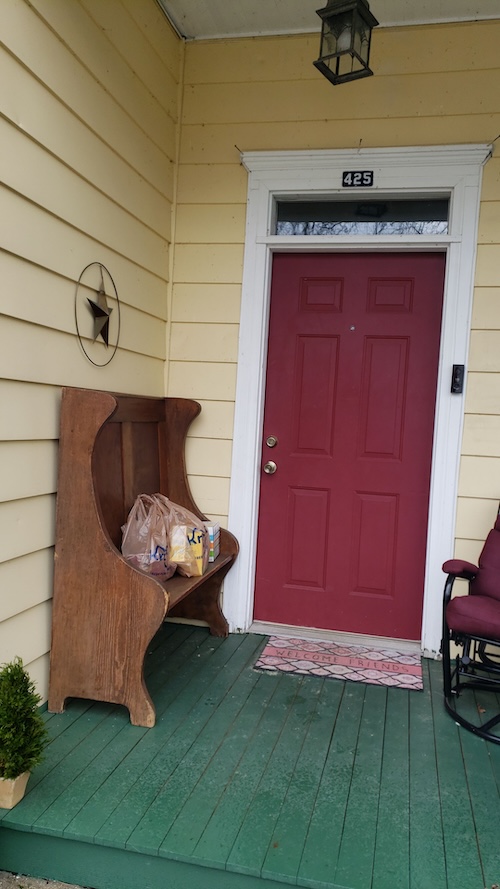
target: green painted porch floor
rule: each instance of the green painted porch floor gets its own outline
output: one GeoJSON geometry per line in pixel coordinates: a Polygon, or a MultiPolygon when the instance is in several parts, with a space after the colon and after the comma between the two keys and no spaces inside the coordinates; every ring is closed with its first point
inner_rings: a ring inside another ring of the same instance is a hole
{"type": "Polygon", "coordinates": [[[440,664],[424,660],[424,692],[406,691],[333,680],[258,672],[252,666],[266,639],[257,635],[232,635],[226,640],[212,638],[204,628],[166,624],[154,641],[147,662],[148,685],[157,709],[157,724],[152,730],[131,726],[124,708],[73,700],[63,715],[47,715],[51,738],[45,762],[32,774],[25,799],[11,812],[0,810],[0,869],[105,889],[273,889],[287,885],[328,889],[482,889],[500,881],[500,746],[490,745],[457,727],[442,709],[440,664]]]}

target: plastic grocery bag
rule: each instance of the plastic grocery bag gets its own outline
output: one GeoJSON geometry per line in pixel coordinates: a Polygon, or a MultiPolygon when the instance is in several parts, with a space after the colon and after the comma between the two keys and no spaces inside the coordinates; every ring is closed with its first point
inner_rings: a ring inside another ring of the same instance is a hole
{"type": "Polygon", "coordinates": [[[138,496],[128,516],[127,522],[122,529],[122,553],[127,560],[136,567],[162,581],[169,579],[175,573],[176,565],[172,563],[169,557],[169,551],[170,547],[163,509],[155,497],[145,494],[138,496]]]}
{"type": "Polygon", "coordinates": [[[207,530],[202,520],[185,508],[171,501],[163,495],[156,493],[155,498],[161,506],[164,513],[170,547],[169,554],[169,561],[176,565],[178,572],[185,576],[200,576],[206,571],[209,555],[209,539],[207,530]]]}

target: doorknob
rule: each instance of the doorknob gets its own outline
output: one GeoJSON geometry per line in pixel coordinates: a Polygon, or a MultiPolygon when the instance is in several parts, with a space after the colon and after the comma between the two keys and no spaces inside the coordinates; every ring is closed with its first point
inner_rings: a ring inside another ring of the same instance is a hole
{"type": "Polygon", "coordinates": [[[263,468],[265,473],[270,475],[275,473],[277,470],[277,464],[273,461],[268,461],[264,466],[263,468]]]}

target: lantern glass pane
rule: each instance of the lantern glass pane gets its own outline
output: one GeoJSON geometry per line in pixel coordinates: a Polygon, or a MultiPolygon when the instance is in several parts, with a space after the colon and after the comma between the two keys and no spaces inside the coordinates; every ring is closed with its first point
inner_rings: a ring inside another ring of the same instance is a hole
{"type": "Polygon", "coordinates": [[[321,52],[321,57],[340,54],[351,50],[352,38],[352,15],[348,13],[344,13],[325,20],[323,26],[321,52]]]}
{"type": "Polygon", "coordinates": [[[370,32],[362,20],[358,19],[357,26],[354,34],[353,49],[366,65],[368,64],[370,41],[370,32]]]}
{"type": "Polygon", "coordinates": [[[321,49],[321,57],[326,58],[337,53],[337,32],[331,29],[328,23],[325,23],[323,29],[321,49]]]}

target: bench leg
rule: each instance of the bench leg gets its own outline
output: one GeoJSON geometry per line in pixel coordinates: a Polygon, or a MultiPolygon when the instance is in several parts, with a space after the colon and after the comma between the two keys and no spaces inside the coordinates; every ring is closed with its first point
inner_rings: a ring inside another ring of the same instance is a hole
{"type": "Polygon", "coordinates": [[[223,577],[217,575],[208,579],[199,587],[194,590],[183,600],[176,605],[169,611],[168,616],[206,621],[212,635],[222,637],[228,636],[229,628],[220,606],[221,588],[223,577]]]}

